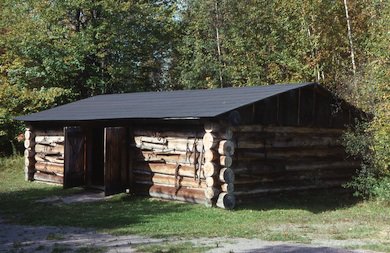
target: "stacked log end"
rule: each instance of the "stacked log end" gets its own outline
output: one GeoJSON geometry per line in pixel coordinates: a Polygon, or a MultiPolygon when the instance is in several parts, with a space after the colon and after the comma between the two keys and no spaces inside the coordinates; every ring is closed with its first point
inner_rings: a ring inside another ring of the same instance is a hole
{"type": "Polygon", "coordinates": [[[234,188],[234,173],[231,168],[233,161],[232,156],[234,153],[233,133],[231,129],[213,122],[204,124],[205,133],[203,138],[204,154],[204,161],[203,170],[206,184],[205,195],[205,203],[207,207],[215,206],[226,209],[233,209],[235,205],[234,188]]]}
{"type": "Polygon", "coordinates": [[[26,128],[25,133],[25,139],[24,143],[25,149],[24,153],[25,163],[25,170],[24,168],[25,176],[25,180],[27,181],[31,181],[34,179],[35,167],[35,162],[36,162],[34,157],[35,155],[35,148],[34,135],[31,128],[26,128]]]}
{"type": "Polygon", "coordinates": [[[57,184],[63,184],[64,162],[64,137],[62,128],[57,130],[43,131],[38,130],[34,131],[34,136],[33,141],[34,145],[34,152],[30,154],[35,161],[34,168],[34,172],[32,178],[29,180],[34,180],[57,184]]]}

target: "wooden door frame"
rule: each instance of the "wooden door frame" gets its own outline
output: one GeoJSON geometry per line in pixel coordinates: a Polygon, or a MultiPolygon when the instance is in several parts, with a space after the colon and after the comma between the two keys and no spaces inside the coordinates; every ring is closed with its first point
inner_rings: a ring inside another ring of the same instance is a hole
{"type": "Polygon", "coordinates": [[[84,186],[85,184],[86,157],[86,137],[85,133],[81,127],[77,126],[73,126],[69,127],[65,127],[64,130],[65,141],[64,146],[64,173],[63,188],[69,188],[73,187],[84,186]],[[80,146],[75,147],[71,145],[78,142],[72,143],[70,135],[79,133],[81,136],[81,142],[80,146]],[[80,155],[80,152],[83,152],[81,157],[74,158],[74,155],[80,155]],[[82,167],[82,173],[80,169],[75,167],[82,167]],[[78,176],[77,178],[74,176],[78,176]],[[73,149],[76,148],[76,150],[73,149]]]}
{"type": "Polygon", "coordinates": [[[105,195],[110,195],[118,193],[125,192],[125,190],[128,186],[128,168],[129,160],[128,162],[129,152],[129,134],[128,127],[105,127],[104,130],[104,183],[105,195]]]}

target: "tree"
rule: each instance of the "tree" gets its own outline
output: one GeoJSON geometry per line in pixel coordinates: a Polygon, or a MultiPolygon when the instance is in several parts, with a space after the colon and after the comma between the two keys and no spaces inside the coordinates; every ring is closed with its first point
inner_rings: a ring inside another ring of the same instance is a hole
{"type": "Polygon", "coordinates": [[[357,194],[367,197],[375,197],[390,202],[390,59],[388,53],[390,49],[390,36],[388,28],[390,21],[390,3],[387,1],[376,0],[370,2],[364,9],[370,17],[369,20],[370,27],[366,30],[367,36],[365,41],[366,59],[365,64],[357,74],[358,82],[353,98],[356,105],[369,113],[370,116],[368,120],[360,122],[357,129],[352,129],[345,137],[346,146],[348,151],[352,154],[363,158],[362,167],[357,176],[349,185],[351,187],[356,190],[357,194]]]}
{"type": "Polygon", "coordinates": [[[176,34],[177,22],[173,17],[176,12],[175,0],[154,1],[76,0],[61,1],[57,0],[5,0],[0,2],[0,145],[6,146],[7,154],[11,149],[10,144],[15,144],[15,136],[22,130],[21,125],[12,120],[13,116],[38,111],[78,99],[105,93],[115,93],[144,90],[160,90],[169,87],[167,80],[167,68],[172,48],[172,38],[176,34]]]}
{"type": "Polygon", "coordinates": [[[34,1],[14,1],[4,0],[0,26],[5,32],[0,41],[5,50],[1,58],[2,72],[10,84],[28,88],[53,87],[59,87],[69,89],[80,97],[85,97],[98,94],[139,90],[151,90],[160,89],[163,82],[163,67],[165,60],[169,55],[171,37],[175,29],[175,22],[172,17],[174,13],[174,3],[169,1],[119,1],[109,0],[93,1],[85,0],[51,1],[44,0],[34,1]]]}

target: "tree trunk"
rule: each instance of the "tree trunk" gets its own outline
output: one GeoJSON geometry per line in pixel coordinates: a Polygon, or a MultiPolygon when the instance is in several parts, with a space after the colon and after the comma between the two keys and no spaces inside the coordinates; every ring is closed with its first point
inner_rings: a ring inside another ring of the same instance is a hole
{"type": "MultiPolygon", "coordinates": [[[[355,60],[353,43],[352,36],[352,31],[350,19],[349,13],[347,0],[343,0],[344,5],[345,13],[347,24],[347,32],[350,48],[350,54],[352,67],[352,71],[354,76],[356,75],[356,69],[355,60]]],[[[355,87],[355,81],[354,79],[353,84],[355,87]]]]}

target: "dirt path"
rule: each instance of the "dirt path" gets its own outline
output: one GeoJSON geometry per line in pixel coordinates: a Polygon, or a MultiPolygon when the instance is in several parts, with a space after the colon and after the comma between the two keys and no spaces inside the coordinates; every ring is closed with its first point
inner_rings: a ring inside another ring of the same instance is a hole
{"type": "MultiPolygon", "coordinates": [[[[0,252],[35,252],[40,253],[63,252],[107,252],[111,253],[122,252],[136,252],[136,247],[142,245],[176,243],[190,242],[197,246],[205,246],[211,248],[208,253],[243,252],[250,253],[258,252],[277,253],[281,252],[298,253],[332,253],[363,252],[373,252],[371,251],[353,251],[336,248],[332,248],[319,245],[306,245],[281,242],[270,242],[254,239],[232,238],[211,238],[213,239],[200,238],[192,240],[184,240],[177,238],[161,239],[157,239],[134,235],[122,236],[115,236],[103,233],[98,233],[93,230],[70,227],[30,226],[15,225],[9,224],[0,219],[0,252]]],[[[341,244],[338,240],[339,246],[348,246],[348,244],[341,244]]],[[[353,245],[359,245],[358,242],[349,242],[353,245]]],[[[334,245],[334,242],[327,242],[327,245],[334,245]]]]}

